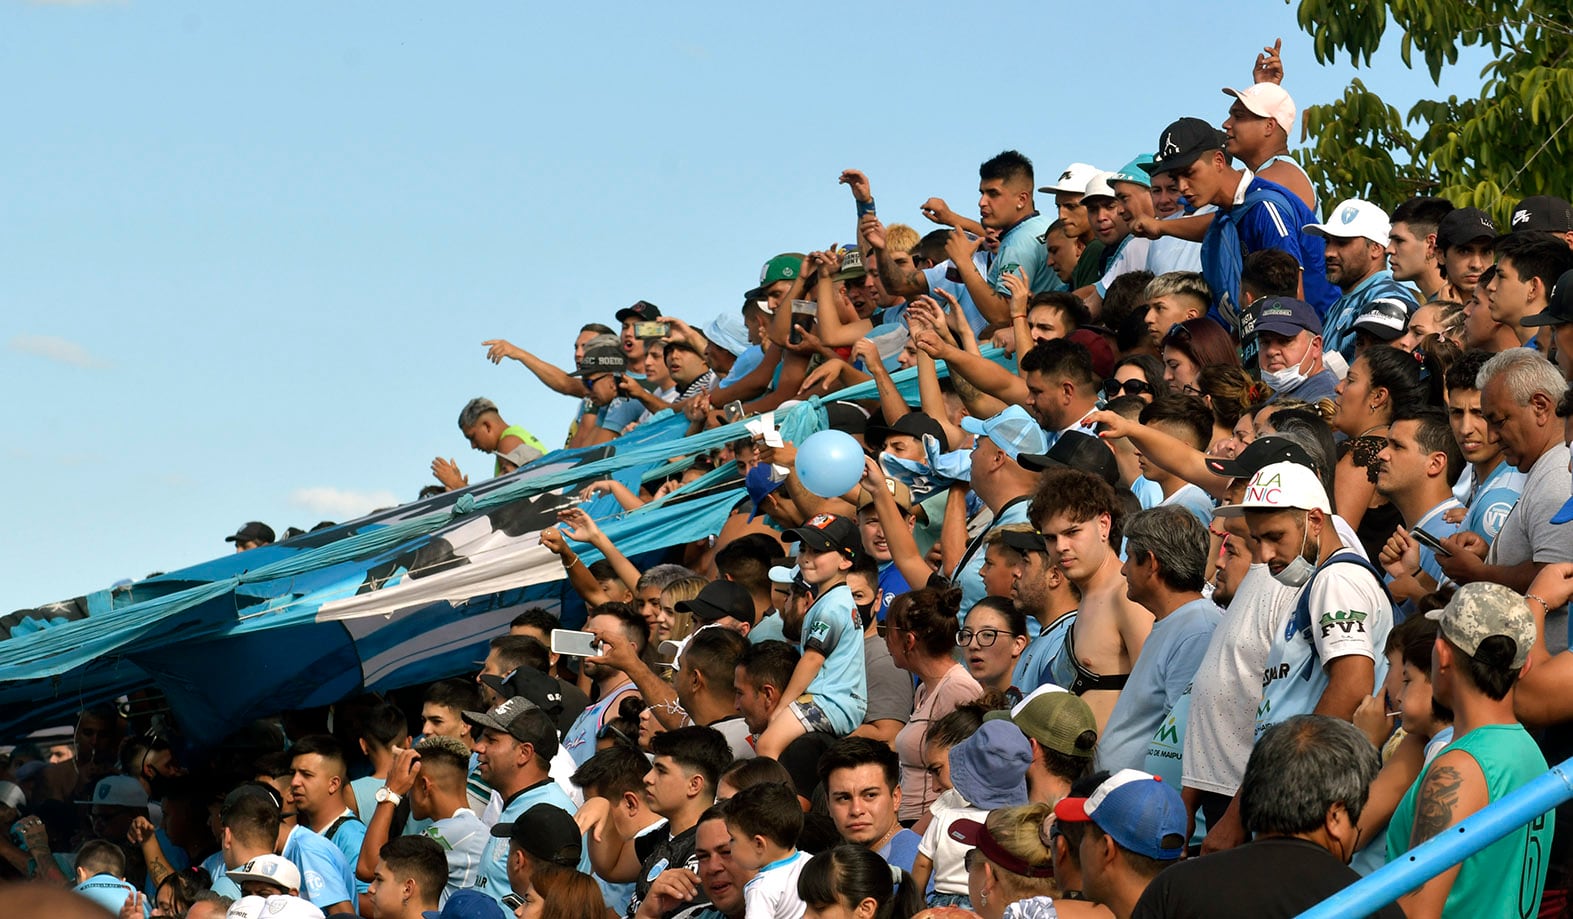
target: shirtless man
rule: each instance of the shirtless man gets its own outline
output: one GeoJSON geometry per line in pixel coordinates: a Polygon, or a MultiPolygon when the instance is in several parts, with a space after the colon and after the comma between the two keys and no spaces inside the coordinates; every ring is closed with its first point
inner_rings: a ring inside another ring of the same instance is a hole
{"type": "Polygon", "coordinates": [[[1053,469],[1044,474],[1029,510],[1029,518],[1043,534],[1052,557],[1081,593],[1080,611],[1059,655],[1049,666],[1054,682],[1081,696],[1096,717],[1100,735],[1153,624],[1153,614],[1129,599],[1118,552],[1119,522],[1123,512],[1115,492],[1105,481],[1089,473],[1073,469],[1053,469]]]}

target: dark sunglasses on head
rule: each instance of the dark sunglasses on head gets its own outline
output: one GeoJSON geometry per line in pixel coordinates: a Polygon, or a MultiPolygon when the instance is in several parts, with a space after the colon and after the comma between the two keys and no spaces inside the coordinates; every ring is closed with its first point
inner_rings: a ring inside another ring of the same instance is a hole
{"type": "Polygon", "coordinates": [[[1102,390],[1105,397],[1111,399],[1115,398],[1123,392],[1124,395],[1139,395],[1145,393],[1155,393],[1154,388],[1144,380],[1136,379],[1130,379],[1122,382],[1113,378],[1103,381],[1102,390]]]}

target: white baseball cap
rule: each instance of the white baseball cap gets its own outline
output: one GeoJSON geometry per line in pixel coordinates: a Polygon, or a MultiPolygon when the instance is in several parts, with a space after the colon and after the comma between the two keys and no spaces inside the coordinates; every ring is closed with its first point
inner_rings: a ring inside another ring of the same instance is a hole
{"type": "Polygon", "coordinates": [[[1296,107],[1291,97],[1280,85],[1269,82],[1262,82],[1245,89],[1222,88],[1222,92],[1240,100],[1248,110],[1259,117],[1270,118],[1278,122],[1286,133],[1291,129],[1296,115],[1296,107]]]}
{"type": "Polygon", "coordinates": [[[1089,180],[1083,193],[1084,200],[1087,198],[1100,197],[1113,199],[1117,196],[1109,181],[1115,176],[1113,172],[1101,171],[1094,174],[1089,180]]]}
{"type": "Polygon", "coordinates": [[[1053,184],[1037,188],[1039,192],[1055,194],[1062,193],[1084,195],[1089,181],[1100,171],[1095,167],[1085,163],[1073,162],[1064,169],[1053,184]]]}
{"type": "Polygon", "coordinates": [[[1241,517],[1248,510],[1318,510],[1326,514],[1331,514],[1330,504],[1322,482],[1310,468],[1296,463],[1280,462],[1263,467],[1253,475],[1246,487],[1242,501],[1238,504],[1219,507],[1213,512],[1220,517],[1241,517]]]}
{"type": "Polygon", "coordinates": [[[324,915],[318,907],[299,897],[278,895],[265,898],[258,896],[248,896],[234,902],[229,908],[226,914],[226,919],[324,919],[324,915]]]}
{"type": "Polygon", "coordinates": [[[149,803],[147,792],[136,778],[123,775],[111,775],[98,782],[90,799],[76,802],[77,804],[136,808],[146,809],[149,803]]]}
{"type": "Polygon", "coordinates": [[[234,869],[226,872],[226,876],[238,885],[242,881],[250,880],[276,885],[287,891],[301,889],[301,875],[294,863],[278,855],[272,854],[265,854],[256,857],[234,869]]]}
{"type": "Polygon", "coordinates": [[[1391,225],[1388,215],[1381,207],[1361,199],[1352,198],[1342,201],[1329,211],[1329,218],[1323,224],[1308,224],[1303,227],[1305,232],[1321,236],[1349,239],[1362,237],[1385,247],[1389,241],[1391,225]]]}

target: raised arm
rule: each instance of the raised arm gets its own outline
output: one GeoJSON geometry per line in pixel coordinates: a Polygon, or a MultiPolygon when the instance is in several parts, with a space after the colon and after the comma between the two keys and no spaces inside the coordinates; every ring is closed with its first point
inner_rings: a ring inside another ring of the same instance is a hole
{"type": "Polygon", "coordinates": [[[580,558],[566,544],[562,533],[557,527],[549,527],[540,531],[540,544],[560,557],[571,587],[584,599],[586,605],[595,606],[608,602],[610,598],[580,558]]]}
{"type": "Polygon", "coordinates": [[[946,254],[956,268],[974,304],[989,323],[997,325],[1008,325],[1010,321],[1009,299],[995,290],[978,270],[973,258],[981,242],[981,237],[970,237],[965,231],[958,229],[951,232],[946,242],[946,254]]]}
{"type": "Polygon", "coordinates": [[[925,584],[934,571],[919,551],[911,531],[906,525],[899,507],[886,486],[886,476],[874,458],[865,458],[865,470],[861,485],[869,490],[873,497],[875,509],[894,563],[906,582],[916,589],[925,584]]]}
{"type": "Polygon", "coordinates": [[[1204,453],[1164,432],[1110,411],[1100,410],[1088,416],[1086,423],[1101,425],[1104,429],[1099,436],[1105,439],[1128,438],[1147,459],[1173,474],[1196,484],[1215,497],[1223,497],[1232,479],[1214,474],[1206,465],[1204,453]]]}
{"type": "Polygon", "coordinates": [[[589,544],[596,548],[610,564],[620,579],[632,590],[637,584],[641,573],[619,549],[591,517],[582,508],[570,508],[559,513],[559,526],[568,537],[576,541],[589,544]]]}
{"type": "Polygon", "coordinates": [[[873,252],[877,259],[880,281],[889,292],[905,297],[917,296],[929,292],[928,282],[922,271],[911,265],[903,266],[895,262],[887,250],[884,227],[872,212],[861,217],[858,229],[863,245],[873,252]]]}
{"type": "Polygon", "coordinates": [[[886,369],[879,355],[878,347],[872,340],[864,338],[858,341],[853,347],[854,356],[861,359],[876,384],[882,413],[891,422],[907,413],[910,409],[890,374],[886,369]]]}
{"type": "Polygon", "coordinates": [[[529,352],[503,339],[493,339],[481,343],[488,348],[487,358],[497,365],[504,359],[518,360],[549,388],[564,395],[582,397],[586,395],[586,389],[581,381],[569,373],[541,359],[529,352]]]}

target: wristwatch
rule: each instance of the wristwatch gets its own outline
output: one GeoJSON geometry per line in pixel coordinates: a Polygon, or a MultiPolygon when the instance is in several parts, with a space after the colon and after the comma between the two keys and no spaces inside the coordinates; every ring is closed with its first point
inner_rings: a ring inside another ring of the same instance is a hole
{"type": "Polygon", "coordinates": [[[396,807],[402,802],[402,796],[389,790],[386,786],[378,789],[374,796],[376,803],[389,803],[396,807]]]}

